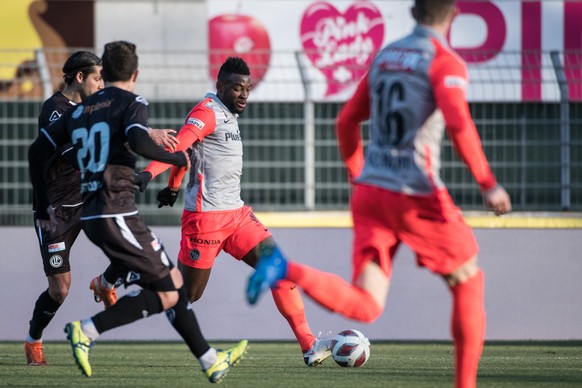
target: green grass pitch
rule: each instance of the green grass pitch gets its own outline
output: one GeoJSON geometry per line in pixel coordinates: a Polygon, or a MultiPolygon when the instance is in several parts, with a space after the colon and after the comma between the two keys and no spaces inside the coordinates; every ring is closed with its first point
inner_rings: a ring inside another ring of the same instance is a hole
{"type": "MultiPolygon", "coordinates": [[[[318,368],[306,368],[297,344],[288,342],[251,342],[249,350],[243,362],[232,368],[220,386],[241,387],[342,387],[357,388],[380,387],[453,387],[452,346],[445,342],[372,342],[370,359],[361,369],[340,368],[331,358],[318,368]]],[[[170,387],[203,386],[210,384],[200,370],[198,363],[183,343],[107,342],[97,342],[91,354],[93,375],[90,379],[83,376],[74,363],[69,345],[63,342],[46,342],[44,348],[50,367],[26,367],[22,343],[8,342],[0,343],[0,386],[47,386],[70,387],[90,386],[170,387]]],[[[582,387],[582,341],[533,342],[487,342],[481,361],[478,382],[478,387],[582,387]]],[[[212,342],[213,347],[228,348],[232,343],[212,342]]]]}

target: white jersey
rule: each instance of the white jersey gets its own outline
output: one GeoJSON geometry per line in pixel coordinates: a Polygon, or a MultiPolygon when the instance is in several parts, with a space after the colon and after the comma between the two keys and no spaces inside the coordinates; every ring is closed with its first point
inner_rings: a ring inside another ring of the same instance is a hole
{"type": "Polygon", "coordinates": [[[184,206],[186,210],[198,212],[232,210],[242,207],[244,203],[240,196],[243,161],[243,149],[238,122],[238,115],[231,113],[215,94],[208,93],[202,101],[191,110],[186,119],[185,124],[181,131],[188,130],[193,131],[198,141],[194,141],[191,147],[192,152],[191,159],[192,165],[189,171],[190,176],[184,196],[184,206]]]}

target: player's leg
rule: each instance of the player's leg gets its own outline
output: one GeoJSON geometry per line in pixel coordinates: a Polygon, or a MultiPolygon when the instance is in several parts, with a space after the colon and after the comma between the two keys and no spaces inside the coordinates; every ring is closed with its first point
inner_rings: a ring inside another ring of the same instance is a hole
{"type": "Polygon", "coordinates": [[[161,243],[147,227],[139,216],[131,216],[92,220],[85,222],[86,232],[91,241],[100,246],[115,266],[129,269],[126,283],[135,282],[145,288],[121,297],[114,306],[88,319],[68,324],[65,329],[72,345],[75,358],[84,374],[90,376],[93,372],[89,363],[88,354],[92,343],[101,333],[123,325],[131,323],[141,318],[167,310],[171,323],[183,338],[200,362],[211,382],[218,382],[226,373],[242,356],[246,350],[247,342],[243,341],[233,348],[224,352],[211,349],[202,335],[193,311],[189,308],[181,274],[169,261],[161,243]]]}
{"type": "Polygon", "coordinates": [[[475,387],[479,360],[481,356],[484,342],[486,316],[484,306],[484,276],[477,264],[477,258],[475,257],[444,277],[452,292],[453,302],[451,325],[455,349],[455,387],[460,388],[468,388],[475,387]]]}
{"type": "Polygon", "coordinates": [[[353,259],[354,271],[351,284],[334,274],[320,271],[308,266],[285,260],[277,246],[269,252],[265,250],[257,269],[250,279],[247,297],[251,303],[255,303],[257,295],[267,284],[276,284],[278,280],[283,278],[294,282],[309,296],[328,310],[336,312],[347,318],[365,322],[373,322],[381,313],[387,297],[391,270],[391,256],[395,252],[398,242],[391,232],[377,221],[384,214],[378,211],[376,196],[365,193],[359,193],[363,190],[359,186],[352,197],[352,211],[354,219],[354,248],[353,259]],[[261,264],[270,262],[274,265],[265,266],[271,268],[261,268],[261,264]],[[254,286],[252,280],[259,280],[254,286]]]}
{"type": "Polygon", "coordinates": [[[48,282],[48,288],[38,296],[30,321],[29,331],[24,344],[24,348],[28,365],[34,366],[39,365],[44,366],[48,365],[42,343],[42,333],[54,317],[67,296],[70,288],[71,278],[69,257],[71,248],[80,232],[81,226],[78,216],[78,208],[67,208],[63,211],[58,210],[58,223],[55,231],[51,232],[36,228],[43,264],[44,271],[48,282]]]}
{"type": "Polygon", "coordinates": [[[91,280],[89,287],[94,296],[94,300],[98,303],[103,302],[105,309],[109,308],[117,302],[117,297],[116,288],[121,284],[126,273],[112,265],[109,265],[104,272],[91,280]]]}
{"type": "MultiPolygon", "coordinates": [[[[294,283],[284,280],[277,283],[271,290],[274,301],[280,313],[288,322],[297,339],[302,351],[307,352],[312,346],[316,340],[310,329],[305,316],[304,304],[300,294],[294,283]]],[[[242,259],[245,263],[254,268],[258,260],[260,250],[266,245],[275,245],[274,239],[269,236],[253,247],[242,259]]]]}
{"type": "Polygon", "coordinates": [[[211,273],[211,268],[206,269],[194,268],[179,261],[178,264],[178,268],[181,273],[184,280],[184,287],[189,302],[193,303],[201,298],[203,294],[211,273]]]}
{"type": "MultiPolygon", "coordinates": [[[[287,280],[281,280],[270,289],[275,303],[282,316],[286,319],[296,338],[303,354],[304,361],[307,366],[316,366],[320,364],[331,355],[330,348],[330,339],[325,337],[320,338],[316,338],[313,334],[306,319],[304,303],[298,289],[294,283],[287,280]]],[[[266,247],[275,246],[275,240],[270,236],[265,238],[251,249],[242,259],[245,263],[254,268],[259,258],[260,252],[266,247]]],[[[246,240],[254,240],[253,235],[249,233],[252,229],[252,225],[250,225],[245,233],[249,236],[246,240]]],[[[264,232],[265,227],[259,229],[264,232]]]]}
{"type": "Polygon", "coordinates": [[[451,328],[455,350],[455,383],[457,387],[470,388],[476,385],[478,364],[482,351],[485,332],[484,283],[483,273],[478,267],[476,258],[478,247],[472,231],[464,221],[460,210],[456,208],[447,192],[443,190],[431,197],[410,199],[410,207],[417,210],[408,212],[403,221],[405,226],[401,232],[402,240],[416,253],[419,263],[445,279],[451,291],[453,302],[451,328]]]}

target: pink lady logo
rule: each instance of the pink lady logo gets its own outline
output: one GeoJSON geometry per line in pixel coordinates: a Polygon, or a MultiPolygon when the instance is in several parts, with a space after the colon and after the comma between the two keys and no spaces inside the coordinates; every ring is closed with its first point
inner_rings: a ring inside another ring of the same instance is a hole
{"type": "Polygon", "coordinates": [[[361,79],[373,57],[382,45],[384,37],[384,23],[381,13],[373,4],[366,1],[358,1],[350,6],[342,15],[333,5],[326,2],[317,2],[309,6],[303,14],[300,30],[302,43],[305,53],[315,67],[321,71],[327,79],[328,85],[325,95],[326,97],[340,92],[361,79]]]}

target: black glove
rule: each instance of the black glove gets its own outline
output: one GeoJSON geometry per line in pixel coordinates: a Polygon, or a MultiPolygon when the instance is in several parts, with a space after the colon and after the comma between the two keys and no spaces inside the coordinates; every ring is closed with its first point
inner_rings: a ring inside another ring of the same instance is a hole
{"type": "Polygon", "coordinates": [[[152,174],[150,172],[144,171],[143,172],[137,173],[134,174],[134,184],[138,187],[139,191],[143,193],[146,189],[149,183],[152,178],[152,174]]]}
{"type": "Polygon", "coordinates": [[[168,206],[173,207],[178,197],[179,190],[175,191],[171,190],[169,186],[158,192],[157,199],[158,203],[159,201],[158,208],[162,208],[164,206],[168,206]]]}

